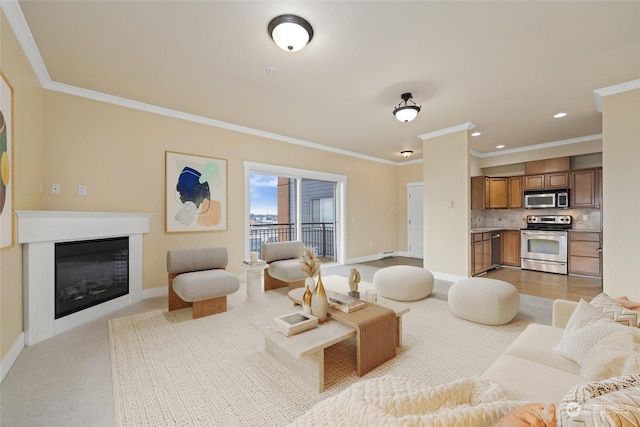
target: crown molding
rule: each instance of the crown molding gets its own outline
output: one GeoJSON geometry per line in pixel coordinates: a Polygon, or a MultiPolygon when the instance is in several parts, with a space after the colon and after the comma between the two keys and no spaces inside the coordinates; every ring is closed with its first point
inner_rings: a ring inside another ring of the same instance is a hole
{"type": "Polygon", "coordinates": [[[478,158],[482,158],[495,157],[510,154],[530,151],[534,151],[549,148],[572,144],[587,142],[602,139],[602,134],[591,135],[582,137],[578,137],[565,140],[554,141],[545,143],[522,147],[485,153],[480,153],[473,150],[469,150],[471,155],[478,158]]]}
{"type": "Polygon", "coordinates": [[[633,90],[640,89],[640,79],[630,81],[599,89],[593,91],[596,105],[598,112],[602,113],[602,98],[608,96],[625,92],[633,90]]]}
{"type": "Polygon", "coordinates": [[[434,131],[419,135],[417,136],[424,141],[430,139],[446,135],[462,131],[467,131],[472,129],[477,126],[471,122],[467,122],[462,124],[434,131]]]}

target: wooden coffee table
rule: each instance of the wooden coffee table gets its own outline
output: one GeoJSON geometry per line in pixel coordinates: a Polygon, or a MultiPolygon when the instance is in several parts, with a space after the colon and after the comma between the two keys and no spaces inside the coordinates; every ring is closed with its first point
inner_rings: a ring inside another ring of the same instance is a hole
{"type": "Polygon", "coordinates": [[[265,351],[271,355],[289,369],[298,375],[306,382],[320,392],[324,391],[324,349],[357,334],[355,328],[334,320],[328,320],[317,327],[289,337],[282,334],[272,327],[267,332],[265,338],[265,351]]]}

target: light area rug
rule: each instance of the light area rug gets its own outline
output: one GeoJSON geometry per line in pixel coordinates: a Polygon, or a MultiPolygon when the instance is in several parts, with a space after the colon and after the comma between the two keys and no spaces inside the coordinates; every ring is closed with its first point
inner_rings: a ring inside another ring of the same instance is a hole
{"type": "Polygon", "coordinates": [[[411,311],[404,316],[403,348],[398,350],[397,357],[359,378],[355,373],[355,339],[350,339],[328,348],[325,353],[325,392],[319,393],[264,351],[264,334],[274,316],[292,312],[294,308],[283,290],[270,291],[247,301],[244,286],[237,292],[229,297],[228,312],[193,320],[191,309],[173,311],[159,310],[109,320],[109,336],[117,421],[122,426],[200,426],[208,425],[279,426],[288,424],[324,398],[334,395],[359,380],[391,375],[418,380],[430,386],[480,374],[493,362],[527,325],[527,321],[517,319],[504,326],[486,326],[465,321],[450,314],[447,303],[434,298],[407,303],[411,311]]]}

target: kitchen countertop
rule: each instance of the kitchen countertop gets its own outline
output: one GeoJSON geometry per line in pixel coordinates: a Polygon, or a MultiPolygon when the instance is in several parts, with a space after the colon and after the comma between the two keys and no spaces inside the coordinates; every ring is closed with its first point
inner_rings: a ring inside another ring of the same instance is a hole
{"type": "Polygon", "coordinates": [[[478,233],[495,231],[506,230],[511,230],[520,231],[520,228],[506,227],[486,227],[482,228],[472,228],[470,232],[473,234],[474,233],[478,233]]]}

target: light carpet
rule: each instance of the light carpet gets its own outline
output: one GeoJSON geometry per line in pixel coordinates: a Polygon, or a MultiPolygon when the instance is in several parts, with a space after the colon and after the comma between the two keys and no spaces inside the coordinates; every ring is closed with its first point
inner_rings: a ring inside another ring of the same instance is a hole
{"type": "Polygon", "coordinates": [[[158,310],[110,320],[109,335],[117,420],[124,426],[274,425],[285,426],[321,400],[335,394],[361,379],[390,375],[418,380],[428,385],[436,385],[482,373],[528,324],[525,320],[515,320],[504,326],[486,326],[465,321],[450,314],[447,303],[434,298],[407,303],[411,311],[404,316],[404,346],[393,359],[360,378],[355,375],[355,339],[331,346],[325,353],[325,393],[318,393],[264,351],[264,330],[269,327],[271,318],[294,310],[284,290],[270,291],[248,301],[242,287],[240,291],[230,296],[228,312],[193,320],[190,309],[174,311],[158,310]]]}

